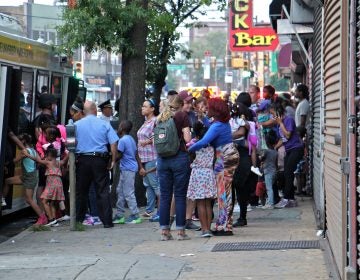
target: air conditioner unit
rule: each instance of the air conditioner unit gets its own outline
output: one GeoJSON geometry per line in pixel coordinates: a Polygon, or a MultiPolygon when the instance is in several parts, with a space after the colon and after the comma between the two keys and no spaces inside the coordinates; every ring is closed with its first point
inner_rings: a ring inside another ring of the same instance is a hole
{"type": "Polygon", "coordinates": [[[290,13],[291,23],[296,24],[312,24],[314,20],[314,13],[313,9],[308,6],[301,0],[291,0],[291,9],[290,13]]]}

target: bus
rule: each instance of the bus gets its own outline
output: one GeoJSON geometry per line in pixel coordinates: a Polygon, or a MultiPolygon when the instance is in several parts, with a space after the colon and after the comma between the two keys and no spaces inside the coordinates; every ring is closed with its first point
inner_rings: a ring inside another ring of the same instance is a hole
{"type": "MultiPolygon", "coordinates": [[[[0,197],[1,197],[5,176],[5,154],[9,153],[15,156],[19,151],[16,146],[8,137],[8,131],[12,131],[17,135],[24,132],[30,132],[30,127],[33,120],[39,113],[37,102],[39,95],[46,92],[55,96],[57,101],[57,113],[56,117],[58,122],[64,124],[68,121],[69,117],[68,108],[79,94],[84,100],[86,96],[86,90],[83,86],[83,81],[76,80],[73,76],[72,64],[66,57],[62,57],[56,54],[53,47],[30,39],[0,31],[0,197]]],[[[10,192],[5,198],[7,206],[0,209],[0,217],[28,207],[23,198],[23,187],[14,185],[10,188],[10,192]]],[[[20,175],[21,171],[20,163],[10,170],[6,170],[8,176],[20,175]]]]}

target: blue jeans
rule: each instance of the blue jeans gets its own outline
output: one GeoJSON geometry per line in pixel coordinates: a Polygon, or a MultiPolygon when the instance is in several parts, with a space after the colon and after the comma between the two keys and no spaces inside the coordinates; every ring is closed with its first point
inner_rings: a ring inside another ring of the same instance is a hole
{"type": "Polygon", "coordinates": [[[164,158],[158,157],[157,163],[160,186],[160,229],[169,229],[170,217],[170,207],[173,194],[174,194],[176,211],[176,228],[180,230],[185,228],[186,204],[186,199],[187,189],[191,171],[190,166],[190,160],[188,154],[180,151],[176,156],[164,158]]]}
{"type": "Polygon", "coordinates": [[[273,185],[275,174],[271,173],[269,173],[264,175],[265,179],[265,182],[267,194],[268,199],[267,204],[274,205],[274,200],[273,185]]]}
{"type": "MultiPolygon", "coordinates": [[[[156,204],[156,197],[160,195],[159,179],[157,175],[157,171],[156,171],[149,173],[143,178],[143,182],[144,186],[146,189],[146,193],[147,201],[146,212],[150,213],[154,211],[156,204]]],[[[156,166],[156,160],[148,162],[147,161],[144,165],[144,169],[147,170],[151,169],[156,166]]]]}

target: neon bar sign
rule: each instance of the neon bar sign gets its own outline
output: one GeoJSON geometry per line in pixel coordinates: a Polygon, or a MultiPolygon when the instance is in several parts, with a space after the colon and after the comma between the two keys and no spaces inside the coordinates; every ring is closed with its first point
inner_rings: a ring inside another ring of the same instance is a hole
{"type": "Polygon", "coordinates": [[[274,51],[277,47],[279,42],[276,32],[270,27],[259,27],[253,26],[253,19],[252,17],[253,13],[252,0],[229,0],[229,39],[230,50],[239,52],[274,51]]]}

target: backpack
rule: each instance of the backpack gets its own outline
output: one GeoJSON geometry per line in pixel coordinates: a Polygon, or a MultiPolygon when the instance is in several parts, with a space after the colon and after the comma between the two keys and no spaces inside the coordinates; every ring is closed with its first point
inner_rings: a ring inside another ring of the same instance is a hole
{"type": "Polygon", "coordinates": [[[154,143],[157,153],[161,157],[168,157],[176,155],[178,153],[180,146],[180,141],[178,135],[177,129],[173,118],[171,118],[162,122],[158,122],[154,128],[154,143]]]}

